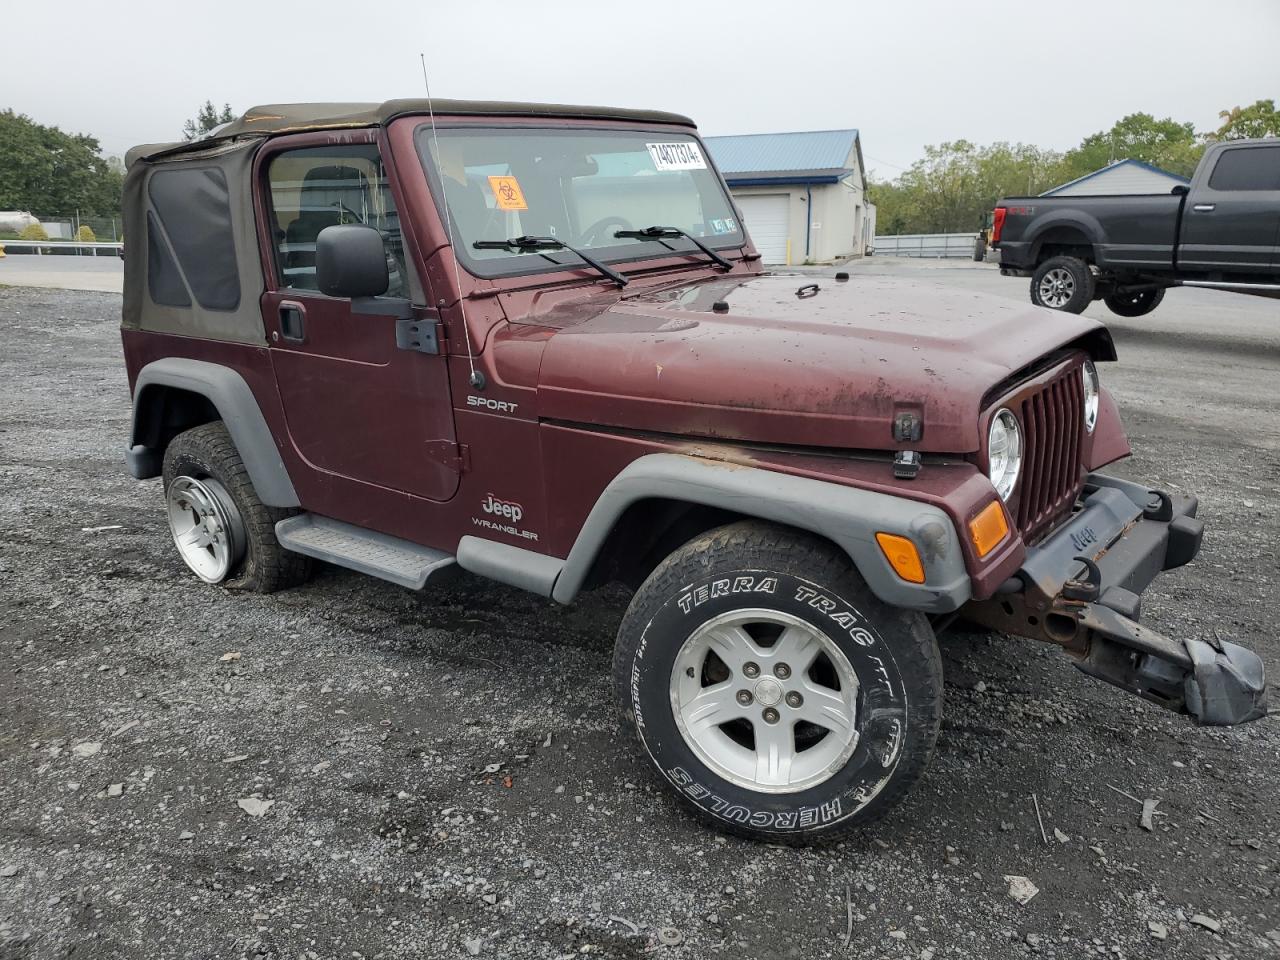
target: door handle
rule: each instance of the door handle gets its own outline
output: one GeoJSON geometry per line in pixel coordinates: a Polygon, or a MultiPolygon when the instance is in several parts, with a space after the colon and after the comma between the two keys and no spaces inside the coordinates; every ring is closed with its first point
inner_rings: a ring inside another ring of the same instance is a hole
{"type": "Polygon", "coordinates": [[[1217,204],[1207,203],[1200,203],[1193,205],[1193,210],[1197,212],[1211,212],[1215,210],[1217,204]]]}
{"type": "Polygon", "coordinates": [[[300,304],[293,302],[284,302],[279,305],[279,321],[281,335],[287,340],[294,342],[303,342],[305,338],[305,308],[300,304]]]}

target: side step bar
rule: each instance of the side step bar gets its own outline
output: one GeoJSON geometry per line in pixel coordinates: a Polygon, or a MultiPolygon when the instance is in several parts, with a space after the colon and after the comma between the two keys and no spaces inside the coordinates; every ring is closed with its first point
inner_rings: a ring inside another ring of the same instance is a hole
{"type": "Polygon", "coordinates": [[[275,526],[276,539],[288,550],[379,578],[415,590],[421,590],[432,573],[454,563],[455,557],[437,550],[329,518],[303,513],[278,522],[275,526]]]}

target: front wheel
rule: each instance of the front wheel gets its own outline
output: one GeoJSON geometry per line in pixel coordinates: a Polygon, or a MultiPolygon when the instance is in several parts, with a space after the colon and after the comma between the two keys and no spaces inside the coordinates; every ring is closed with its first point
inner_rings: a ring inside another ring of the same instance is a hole
{"type": "Polygon", "coordinates": [[[1033,274],[1030,285],[1030,299],[1037,305],[1075,314],[1081,314],[1093,300],[1095,281],[1089,265],[1084,261],[1074,257],[1059,256],[1051,258],[1040,265],[1033,274]]]}
{"type": "Polygon", "coordinates": [[[1116,315],[1129,318],[1142,316],[1151,312],[1161,303],[1165,294],[1165,289],[1159,288],[1126,293],[1121,293],[1109,295],[1103,298],[1106,306],[1116,315]]]}
{"type": "Polygon", "coordinates": [[[672,791],[699,816],[721,830],[758,839],[802,843],[832,839],[877,818],[904,796],[928,765],[936,739],[942,706],[942,671],[935,638],[923,615],[886,606],[871,593],[846,556],[827,541],[756,521],[721,527],[688,543],[665,560],[641,586],[624,617],[615,651],[614,672],[620,700],[651,760],[672,791]]]}

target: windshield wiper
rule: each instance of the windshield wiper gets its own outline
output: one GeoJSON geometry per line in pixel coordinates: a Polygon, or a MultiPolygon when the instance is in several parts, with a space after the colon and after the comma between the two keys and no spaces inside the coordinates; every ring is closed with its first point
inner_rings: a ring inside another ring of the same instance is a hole
{"type": "Polygon", "coordinates": [[[539,237],[527,235],[498,241],[476,241],[471,245],[476,249],[508,249],[523,253],[559,249],[567,250],[581,258],[585,263],[621,287],[625,287],[629,282],[627,277],[580,250],[554,237],[539,237]]]}
{"type": "Polygon", "coordinates": [[[719,266],[723,270],[733,270],[733,264],[693,235],[679,228],[670,226],[651,226],[646,228],[637,230],[619,230],[614,233],[615,238],[627,238],[660,240],[664,238],[685,237],[719,266]]]}

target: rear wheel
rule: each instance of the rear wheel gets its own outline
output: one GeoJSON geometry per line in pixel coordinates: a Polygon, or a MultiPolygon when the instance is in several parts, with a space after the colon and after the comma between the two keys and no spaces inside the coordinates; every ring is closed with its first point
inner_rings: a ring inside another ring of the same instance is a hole
{"type": "Polygon", "coordinates": [[[163,478],[170,531],[181,558],[201,580],[234,589],[267,593],[303,583],[311,573],[311,559],[283,549],[275,538],[274,525],[295,511],[266,507],[258,497],[232,439],[220,420],[187,430],[174,438],[165,449],[163,478]]]}
{"type": "Polygon", "coordinates": [[[619,697],[648,755],[673,792],[699,816],[721,830],[760,839],[804,843],[836,838],[877,818],[901,799],[925,770],[936,739],[942,704],[941,664],[934,635],[923,615],[886,606],[871,593],[845,554],[824,540],[768,524],[746,521],[709,532],[678,549],[653,572],[634,597],[619,632],[613,669],[619,697]]]}
{"type": "Polygon", "coordinates": [[[1122,317],[1139,317],[1151,312],[1161,303],[1165,294],[1165,288],[1158,288],[1126,293],[1113,294],[1104,297],[1104,303],[1115,314],[1122,317]]]}
{"type": "Polygon", "coordinates": [[[1081,314],[1093,300],[1095,281],[1089,265],[1084,261],[1074,257],[1058,256],[1047,260],[1038,267],[1032,277],[1030,285],[1030,299],[1037,305],[1075,314],[1081,314]]]}

